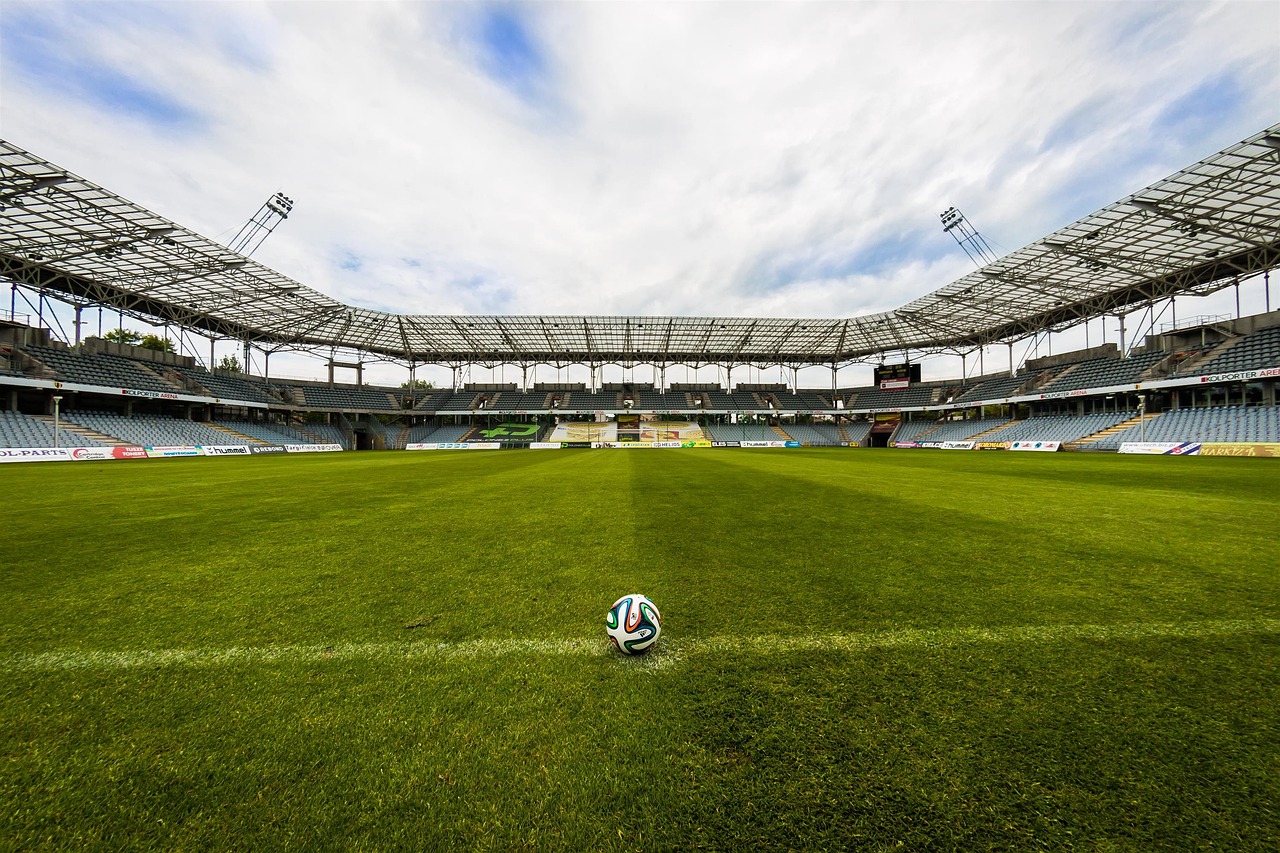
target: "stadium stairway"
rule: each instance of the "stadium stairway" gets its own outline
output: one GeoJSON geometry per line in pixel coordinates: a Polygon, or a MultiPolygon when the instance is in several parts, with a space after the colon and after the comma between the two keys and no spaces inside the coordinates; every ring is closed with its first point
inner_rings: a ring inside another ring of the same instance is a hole
{"type": "Polygon", "coordinates": [[[788,441],[795,441],[794,438],[786,433],[781,426],[776,425],[772,425],[773,431],[778,435],[781,440],[788,441]]]}
{"type": "Polygon", "coordinates": [[[1091,449],[1091,445],[1100,440],[1130,428],[1139,424],[1145,417],[1146,423],[1150,423],[1161,415],[1157,413],[1143,416],[1137,416],[1115,425],[1075,441],[1064,443],[1063,448],[1067,450],[1075,451],[1091,449]]]}
{"type": "MultiPolygon", "coordinates": [[[[317,444],[330,444],[332,440],[308,429],[306,423],[294,423],[289,425],[311,442],[317,444]]],[[[344,445],[344,449],[348,449],[344,445]]]]}
{"type": "Polygon", "coordinates": [[[1246,340],[1247,336],[1237,335],[1224,340],[1217,345],[1209,347],[1196,356],[1179,365],[1178,372],[1184,375],[1196,372],[1199,366],[1222,355],[1239,343],[1246,340]]]}
{"type": "Polygon", "coordinates": [[[998,430],[1004,429],[1020,422],[1019,420],[1012,420],[1005,423],[999,424],[989,429],[969,437],[967,440],[979,440],[983,437],[998,430]]]}
{"type": "MultiPolygon", "coordinates": [[[[60,419],[58,426],[59,430],[70,432],[76,435],[93,440],[105,445],[115,447],[126,446],[127,443],[117,438],[62,419],[60,419]]],[[[50,415],[32,415],[32,417],[45,423],[52,429],[54,425],[54,418],[50,415]]]]}
{"type": "Polygon", "coordinates": [[[266,441],[252,436],[246,435],[215,423],[206,421],[206,425],[231,437],[257,445],[267,445],[266,441]]]}
{"type": "Polygon", "coordinates": [[[915,441],[928,440],[929,436],[941,428],[945,422],[940,420],[931,427],[915,437],[915,441]]]}

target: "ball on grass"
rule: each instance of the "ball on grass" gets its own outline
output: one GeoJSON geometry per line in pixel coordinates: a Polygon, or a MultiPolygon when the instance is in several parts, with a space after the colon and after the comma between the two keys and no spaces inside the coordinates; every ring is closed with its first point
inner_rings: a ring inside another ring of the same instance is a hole
{"type": "Polygon", "coordinates": [[[606,632],[614,646],[625,654],[640,654],[647,651],[656,643],[661,631],[661,615],[655,604],[646,595],[630,594],[617,599],[605,616],[606,632]]]}

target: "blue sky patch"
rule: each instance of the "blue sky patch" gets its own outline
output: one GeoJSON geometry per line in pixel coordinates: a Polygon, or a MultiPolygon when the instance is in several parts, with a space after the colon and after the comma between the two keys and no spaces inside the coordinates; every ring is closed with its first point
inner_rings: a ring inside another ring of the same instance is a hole
{"type": "Polygon", "coordinates": [[[337,264],[340,269],[347,271],[358,271],[363,267],[364,263],[363,258],[349,250],[343,250],[338,253],[337,264]]]}
{"type": "Polygon", "coordinates": [[[483,70],[494,80],[522,98],[528,99],[544,85],[547,73],[547,62],[537,41],[520,11],[514,6],[498,5],[485,8],[480,15],[477,37],[483,70]]]}
{"type": "Polygon", "coordinates": [[[1172,102],[1162,110],[1153,123],[1155,133],[1184,138],[1207,134],[1214,128],[1227,123],[1236,115],[1246,99],[1246,94],[1234,73],[1227,72],[1213,76],[1172,102]]]}
{"type": "Polygon", "coordinates": [[[960,251],[951,240],[940,232],[936,241],[923,229],[896,233],[863,247],[841,250],[826,246],[816,245],[775,252],[758,259],[744,277],[744,292],[753,295],[772,293],[805,282],[844,279],[855,275],[870,276],[886,275],[910,262],[934,260],[951,250],[960,251]]]}
{"type": "Polygon", "coordinates": [[[0,56],[7,71],[26,78],[41,88],[76,98],[100,109],[130,116],[167,129],[181,128],[201,124],[201,117],[194,109],[163,91],[78,51],[71,36],[28,16],[7,16],[0,42],[0,56]]]}

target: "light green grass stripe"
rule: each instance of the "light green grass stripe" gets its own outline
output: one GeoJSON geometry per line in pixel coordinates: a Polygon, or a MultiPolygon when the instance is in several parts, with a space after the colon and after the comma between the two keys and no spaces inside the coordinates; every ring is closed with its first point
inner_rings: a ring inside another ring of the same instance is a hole
{"type": "MultiPolygon", "coordinates": [[[[675,640],[664,641],[654,653],[644,658],[660,670],[687,655],[734,652],[764,655],[812,651],[844,652],[871,649],[951,647],[986,643],[1007,644],[1092,640],[1104,641],[1152,638],[1203,638],[1215,636],[1280,633],[1280,618],[1159,623],[1143,623],[915,629],[860,634],[768,635],[675,640]]],[[[122,651],[68,651],[11,656],[0,661],[2,670],[43,672],[178,667],[207,667],[261,663],[303,663],[358,659],[474,659],[479,658],[613,655],[611,647],[602,639],[563,639],[529,640],[508,639],[444,643],[361,643],[330,645],[292,645],[214,649],[201,648],[122,651]]]]}

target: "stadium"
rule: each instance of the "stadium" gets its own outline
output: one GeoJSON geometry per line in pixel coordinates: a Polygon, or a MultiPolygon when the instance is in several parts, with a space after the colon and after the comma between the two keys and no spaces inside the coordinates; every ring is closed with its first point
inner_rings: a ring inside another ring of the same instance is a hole
{"type": "MultiPolygon", "coordinates": [[[[1177,317],[1177,300],[1262,284],[1270,309],[1270,272],[1280,255],[1276,224],[1280,216],[1280,127],[1276,125],[893,311],[847,319],[397,315],[344,305],[9,143],[0,154],[7,207],[2,262],[11,293],[0,362],[8,409],[1,441],[33,460],[69,458],[49,450],[118,447],[132,455],[200,453],[200,448],[325,447],[345,450],[589,446],[804,446],[1072,450],[1275,455],[1280,441],[1275,378],[1280,375],[1280,314],[1177,317]],[[831,387],[805,388],[792,383],[709,384],[665,381],[669,367],[709,365],[755,372],[830,365],[831,387]],[[175,331],[185,350],[207,336],[209,357],[147,349],[83,333],[104,314],[122,324],[126,314],[175,331]],[[1120,341],[1016,362],[1014,349],[1108,314],[1120,319],[1120,341]],[[984,353],[988,346],[1008,347],[1008,370],[925,383],[911,359],[939,352],[984,353]],[[271,381],[269,354],[292,348],[327,351],[328,382],[271,381]],[[263,352],[261,376],[219,370],[212,357],[219,339],[263,352]],[[408,369],[402,388],[365,385],[359,375],[370,358],[390,359],[408,369]],[[75,308],[70,341],[16,311],[20,304],[42,321],[49,298],[75,308]],[[521,372],[521,383],[457,383],[475,365],[509,365],[521,372]],[[530,383],[538,366],[560,367],[588,366],[590,383],[530,383]],[[606,366],[651,366],[660,384],[600,382],[606,366]],[[418,365],[449,366],[454,384],[425,394],[413,377],[418,365]],[[866,360],[876,364],[873,384],[840,388],[839,370],[866,360]],[[335,383],[335,369],[355,369],[356,384],[335,383]]],[[[80,458],[108,458],[111,452],[94,449],[80,458]]]]}
{"type": "MultiPolygon", "coordinates": [[[[345,302],[250,256],[293,205],[279,194],[234,239],[221,243],[15,142],[0,140],[0,271],[10,293],[0,312],[0,457],[3,600],[0,834],[13,849],[964,850],[984,849],[1273,850],[1280,841],[1280,562],[1273,539],[1280,524],[1280,308],[1272,310],[1271,272],[1280,264],[1280,124],[1270,125],[1145,187],[1115,187],[1119,199],[1012,252],[979,252],[975,269],[894,309],[845,317],[405,313],[345,302]],[[609,602],[641,592],[662,609],[662,637],[646,654],[619,654],[603,631],[609,602]],[[271,365],[301,354],[320,366],[321,377],[280,376],[271,365]],[[920,366],[941,355],[960,362],[951,376],[925,375],[920,366]],[[1197,299],[1233,300],[1233,313],[1198,314],[1197,299]]],[[[961,218],[960,248],[986,248],[961,218]]]]}

